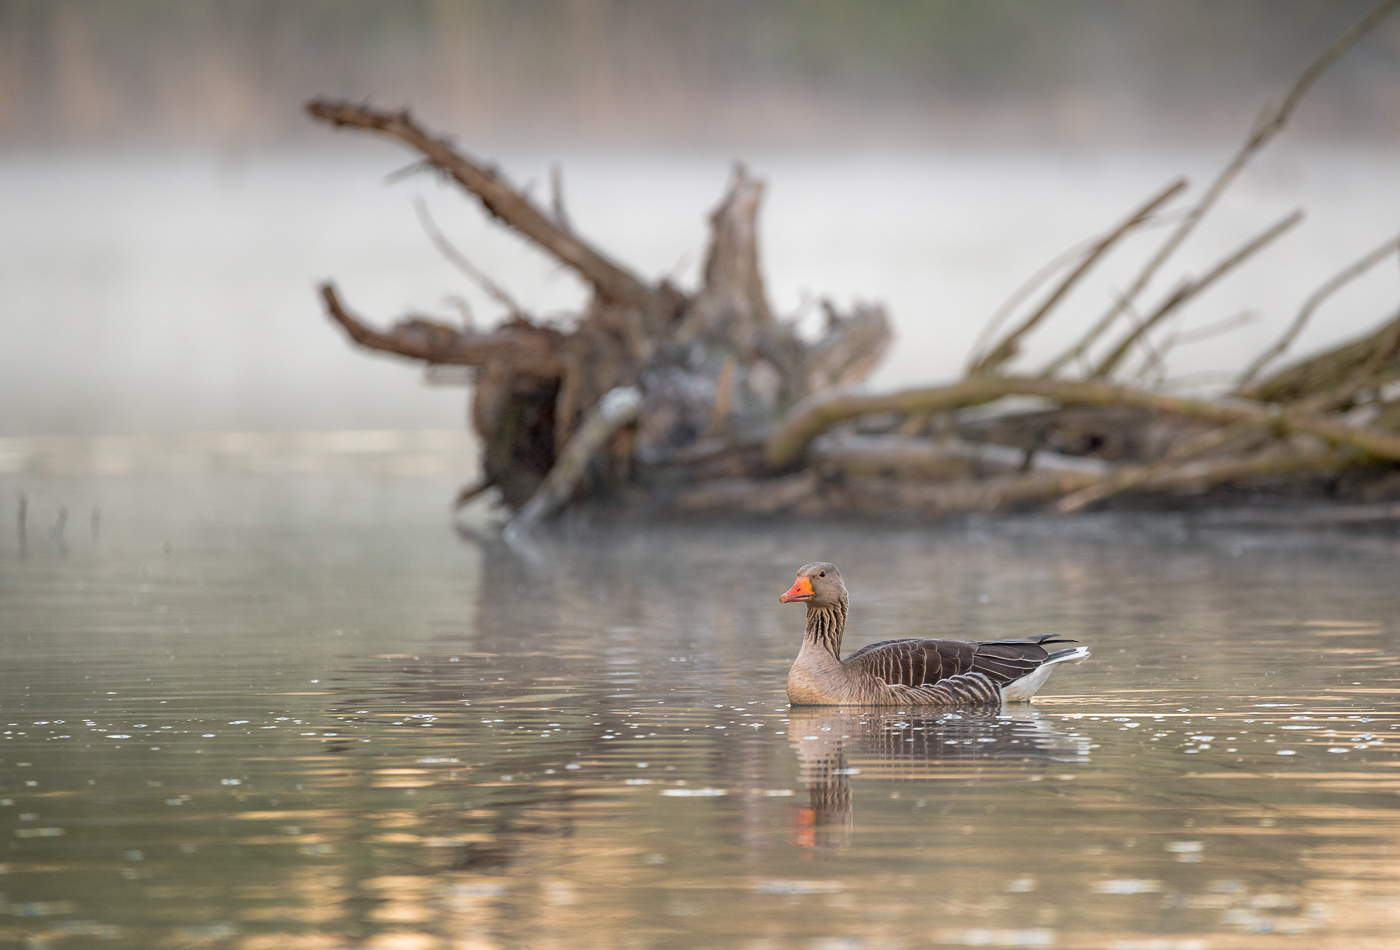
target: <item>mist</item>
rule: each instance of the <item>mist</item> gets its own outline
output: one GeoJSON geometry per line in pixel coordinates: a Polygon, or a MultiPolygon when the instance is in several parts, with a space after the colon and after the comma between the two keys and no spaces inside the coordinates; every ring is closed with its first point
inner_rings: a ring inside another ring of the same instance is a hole
{"type": "MultiPolygon", "coordinates": [[[[0,433],[461,427],[465,400],[461,387],[425,387],[407,365],[355,352],[322,315],[312,285],[335,277],[366,316],[383,324],[409,311],[491,325],[502,313],[432,249],[413,208],[420,198],[465,254],[538,314],[577,312],[586,289],[428,175],[394,177],[412,158],[391,144],[315,127],[299,110],[308,95],[329,94],[407,106],[472,153],[495,160],[511,179],[543,193],[557,162],[578,231],[644,275],[695,284],[708,215],[736,159],[769,182],[760,222],[763,264],[776,310],[817,325],[819,299],[880,301],[889,306],[898,340],[872,384],[892,387],[956,375],[986,320],[1019,284],[1057,254],[1100,231],[1178,172],[1206,179],[1226,160],[1254,116],[1366,3],[1149,3],[800,5],[792,3],[262,4],[258,3],[0,3],[0,311],[0,433]]],[[[1260,319],[1228,338],[1178,353],[1175,371],[1206,386],[1268,343],[1314,286],[1395,231],[1400,29],[1391,22],[1369,37],[1312,92],[1292,127],[1241,179],[1182,266],[1199,266],[1294,206],[1307,208],[1305,225],[1194,306],[1188,323],[1202,325],[1254,310],[1260,319]]],[[[1383,268],[1328,305],[1299,345],[1302,353],[1377,323],[1400,277],[1383,268]]],[[[1105,307],[1131,256],[1076,292],[1072,317],[1033,344],[1046,357],[1105,307]]]]}

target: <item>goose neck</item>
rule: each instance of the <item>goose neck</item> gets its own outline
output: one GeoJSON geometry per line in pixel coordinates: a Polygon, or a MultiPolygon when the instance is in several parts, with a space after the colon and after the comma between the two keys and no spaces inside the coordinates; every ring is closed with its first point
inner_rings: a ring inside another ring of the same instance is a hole
{"type": "Polygon", "coordinates": [[[804,633],[804,641],[824,649],[839,660],[841,646],[848,609],[847,602],[844,598],[835,605],[823,605],[809,604],[804,633]]]}

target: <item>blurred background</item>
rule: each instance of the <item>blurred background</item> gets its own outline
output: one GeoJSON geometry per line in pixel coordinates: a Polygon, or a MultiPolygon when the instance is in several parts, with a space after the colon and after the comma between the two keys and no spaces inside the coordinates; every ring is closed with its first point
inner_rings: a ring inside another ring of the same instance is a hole
{"type": "MultiPolygon", "coordinates": [[[[450,499],[480,474],[461,386],[427,386],[418,367],[353,348],[323,314],[315,284],[334,278],[350,308],[379,325],[413,312],[490,326],[502,313],[440,256],[417,219],[418,198],[461,251],[533,312],[566,323],[586,300],[581,284],[430,174],[401,174],[415,157],[393,142],[313,124],[302,107],[314,95],[403,107],[547,202],[556,165],[574,229],[641,275],[695,285],[714,208],[738,159],[768,183],[759,232],[773,309],[816,329],[823,299],[885,303],[897,337],[872,387],[924,384],[959,375],[986,321],[1024,280],[1186,173],[1197,199],[1261,114],[1374,0],[0,0],[0,713],[0,947],[392,948],[568,946],[887,947],[928,945],[1255,950],[1393,947],[1400,922],[1396,753],[1400,612],[1393,530],[1284,531],[1206,515],[969,518],[940,525],[759,519],[620,524],[541,538],[542,557],[511,556],[484,501],[447,524],[450,499]],[[1011,717],[791,717],[782,693],[802,617],[774,601],[801,563],[832,558],[848,570],[854,620],[845,645],[919,633],[983,639],[1055,631],[1092,645],[1095,660],[1052,679],[1042,706],[1011,717]]],[[[1367,37],[1313,87],[1283,134],[1252,162],[1140,302],[1145,307],[1299,206],[1306,220],[1182,311],[1182,331],[1253,313],[1253,323],[1172,351],[1171,387],[1216,391],[1280,333],[1317,285],[1400,231],[1400,13],[1367,37]]],[[[1030,339],[1023,366],[1034,371],[1100,316],[1165,232],[1141,230],[1030,339]]],[[[1379,324],[1400,302],[1394,256],[1327,302],[1296,347],[1298,356],[1379,324]]]]}
{"type": "MultiPolygon", "coordinates": [[[[463,391],[419,384],[416,370],[352,350],[321,314],[312,285],[333,276],[363,315],[384,322],[410,310],[453,317],[465,304],[483,324],[499,316],[429,245],[412,205],[421,196],[462,251],[537,312],[567,314],[583,301],[583,288],[430,176],[388,177],[411,159],[394,144],[311,124],[300,108],[314,94],[404,106],[546,198],[551,165],[559,163],[574,226],[641,274],[693,281],[706,236],[704,220],[738,159],[769,181],[762,243],[770,293],[779,311],[812,319],[820,296],[886,302],[900,337],[874,385],[899,385],[956,375],[985,320],[1019,283],[1061,251],[1111,224],[1178,172],[1200,186],[1229,158],[1266,100],[1279,97],[1308,62],[1373,5],[1367,0],[1059,0],[1045,3],[876,0],[860,4],[787,0],[446,2],[128,0],[122,3],[0,0],[0,435],[217,430],[436,429],[462,426],[463,391]]],[[[1307,223],[1199,302],[1189,319],[1201,325],[1252,309],[1260,319],[1233,336],[1179,352],[1180,384],[1208,386],[1273,339],[1310,290],[1400,228],[1400,21],[1390,21],[1361,43],[1314,88],[1286,131],[1236,184],[1180,264],[1198,268],[1296,205],[1308,209],[1307,223]]],[[[1384,267],[1331,302],[1301,343],[1303,352],[1375,324],[1394,305],[1400,274],[1384,267]]],[[[1078,292],[1084,322],[1099,314],[1121,270],[1078,292]]],[[[1072,317],[1032,343],[1031,364],[1075,333],[1072,317]]]]}
{"type": "MultiPolygon", "coordinates": [[[[0,131],[6,146],[207,145],[234,148],[324,141],[303,119],[297,106],[313,94],[333,94],[413,105],[440,124],[492,145],[523,142],[701,146],[903,144],[1099,145],[1237,136],[1266,97],[1277,94],[1327,43],[1374,5],[1364,0],[1056,0],[1049,2],[882,0],[858,4],[804,0],[641,2],[637,0],[313,0],[288,5],[270,0],[130,0],[121,4],[49,0],[8,0],[0,8],[3,49],[0,131]]],[[[1338,68],[1299,127],[1314,135],[1393,139],[1400,119],[1400,32],[1389,30],[1338,68]]]]}

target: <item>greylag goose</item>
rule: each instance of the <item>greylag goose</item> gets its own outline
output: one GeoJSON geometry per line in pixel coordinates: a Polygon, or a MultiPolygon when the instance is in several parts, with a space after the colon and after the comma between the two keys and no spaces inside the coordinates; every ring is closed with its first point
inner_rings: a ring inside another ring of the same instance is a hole
{"type": "Polygon", "coordinates": [[[1045,644],[1075,642],[1049,633],[1026,638],[978,642],[915,638],[892,640],[869,644],[842,660],[840,650],[848,609],[848,593],[838,569],[831,563],[815,562],[800,568],[794,586],[780,596],[781,603],[807,603],[807,615],[802,647],[789,673],[786,692],[792,705],[987,705],[1010,701],[1029,701],[1059,663],[1084,660],[1091,654],[1085,646],[1046,651],[1045,644]]]}

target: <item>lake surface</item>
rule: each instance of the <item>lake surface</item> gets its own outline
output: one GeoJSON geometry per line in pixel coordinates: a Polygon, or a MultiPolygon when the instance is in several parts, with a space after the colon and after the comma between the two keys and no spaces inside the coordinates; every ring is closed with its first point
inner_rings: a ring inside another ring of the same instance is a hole
{"type": "Polygon", "coordinates": [[[673,947],[807,948],[1032,947],[1143,950],[1393,947],[1400,930],[1400,540],[1394,532],[1308,534],[1199,528],[1181,517],[974,520],[940,527],[746,524],[580,529],[542,543],[538,562],[523,561],[491,539],[484,514],[455,531],[445,509],[458,480],[426,464],[411,472],[330,470],[0,474],[0,947],[350,948],[673,947]],[[988,639],[1054,630],[1091,646],[1092,660],[1057,670],[1035,704],[998,711],[790,709],[784,679],[801,637],[802,610],[777,603],[799,565],[820,557],[840,564],[854,597],[846,647],[909,633],[988,639]],[[27,499],[25,546],[16,533],[16,491],[27,499]]]}

